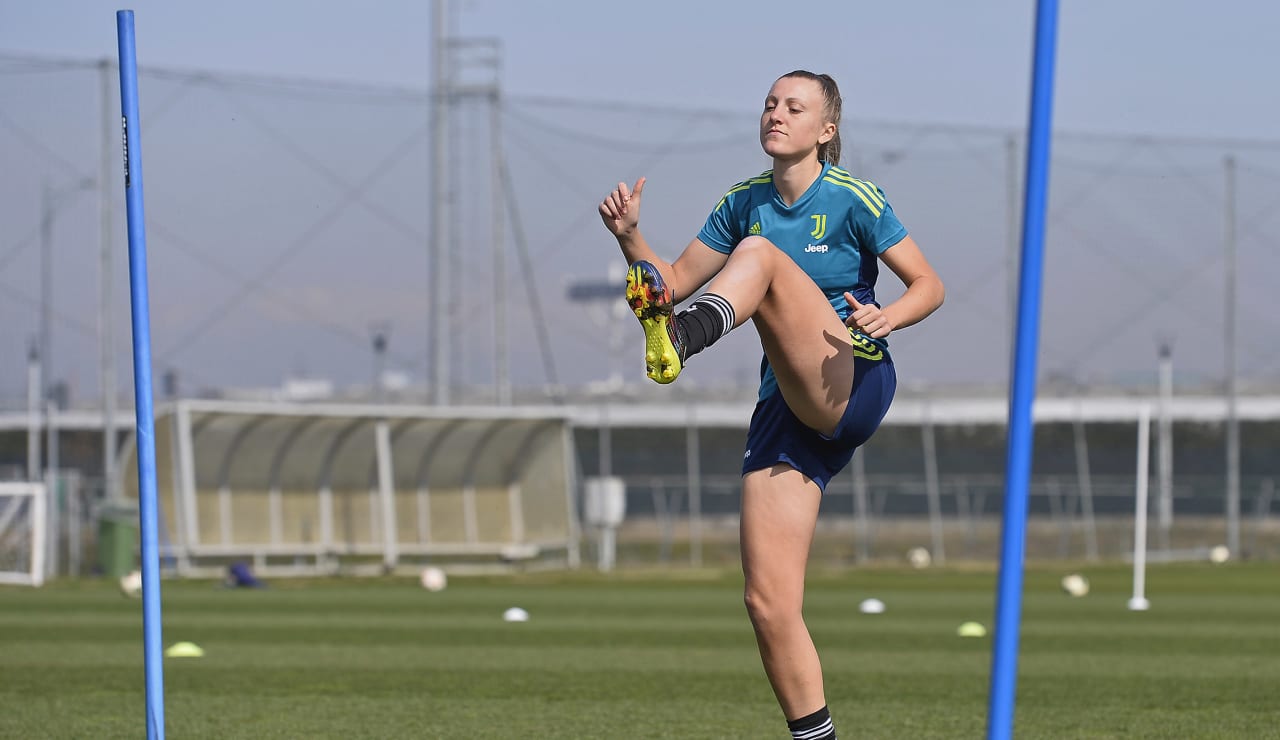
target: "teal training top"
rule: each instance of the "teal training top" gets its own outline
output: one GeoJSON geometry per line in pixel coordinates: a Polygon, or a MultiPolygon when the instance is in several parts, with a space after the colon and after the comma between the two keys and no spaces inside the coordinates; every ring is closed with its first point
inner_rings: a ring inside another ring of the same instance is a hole
{"type": "MultiPolygon", "coordinates": [[[[856,179],[845,170],[825,162],[820,176],[794,204],[785,204],[774,185],[771,170],[734,185],[716,205],[697,238],[712,249],[728,255],[746,237],[760,234],[782,250],[813,279],[843,321],[852,312],[843,295],[847,290],[862,304],[876,304],[874,289],[879,270],[877,257],[908,235],[879,187],[868,181],[856,179]]],[[[762,361],[760,399],[764,399],[776,391],[776,381],[766,361],[762,361]]],[[[888,347],[883,339],[868,339],[868,350],[881,352],[888,347]]]]}

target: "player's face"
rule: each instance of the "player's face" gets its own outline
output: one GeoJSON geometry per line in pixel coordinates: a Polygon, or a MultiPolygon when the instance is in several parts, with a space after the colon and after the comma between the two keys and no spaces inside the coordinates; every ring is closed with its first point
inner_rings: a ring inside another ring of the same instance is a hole
{"type": "Polygon", "coordinates": [[[817,146],[831,139],[835,131],[835,125],[825,120],[825,102],[820,84],[816,81],[800,77],[784,77],[775,82],[766,99],[760,125],[760,140],[765,153],[776,159],[791,161],[802,159],[812,154],[816,157],[817,146]]]}

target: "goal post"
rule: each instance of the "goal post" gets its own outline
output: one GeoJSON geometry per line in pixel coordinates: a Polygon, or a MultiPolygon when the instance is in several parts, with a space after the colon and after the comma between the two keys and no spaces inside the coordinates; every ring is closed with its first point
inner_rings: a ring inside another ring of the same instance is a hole
{"type": "Polygon", "coordinates": [[[21,482],[0,482],[0,584],[41,586],[45,579],[45,550],[47,533],[46,488],[43,483],[21,482]]]}

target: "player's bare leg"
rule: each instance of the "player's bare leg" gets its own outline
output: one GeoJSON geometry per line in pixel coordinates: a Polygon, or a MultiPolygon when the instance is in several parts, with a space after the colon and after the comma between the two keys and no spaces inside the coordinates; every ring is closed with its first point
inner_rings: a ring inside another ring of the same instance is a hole
{"type": "Polygon", "coordinates": [[[785,464],[744,475],[740,533],[742,565],[745,578],[745,602],[756,636],[763,665],[778,701],[788,720],[802,717],[826,705],[820,661],[802,616],[805,571],[821,497],[818,486],[801,473],[785,464]]]}

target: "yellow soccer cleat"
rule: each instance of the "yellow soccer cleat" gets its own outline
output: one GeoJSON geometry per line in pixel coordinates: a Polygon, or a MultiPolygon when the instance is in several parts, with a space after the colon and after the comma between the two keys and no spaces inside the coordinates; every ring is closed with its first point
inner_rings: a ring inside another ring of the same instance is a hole
{"type": "Polygon", "coordinates": [[[637,261],[630,266],[627,277],[626,301],[640,321],[645,333],[646,346],[645,359],[647,375],[656,382],[666,384],[673,382],[681,372],[686,354],[686,344],[674,316],[674,298],[656,267],[647,261],[637,261]]]}

